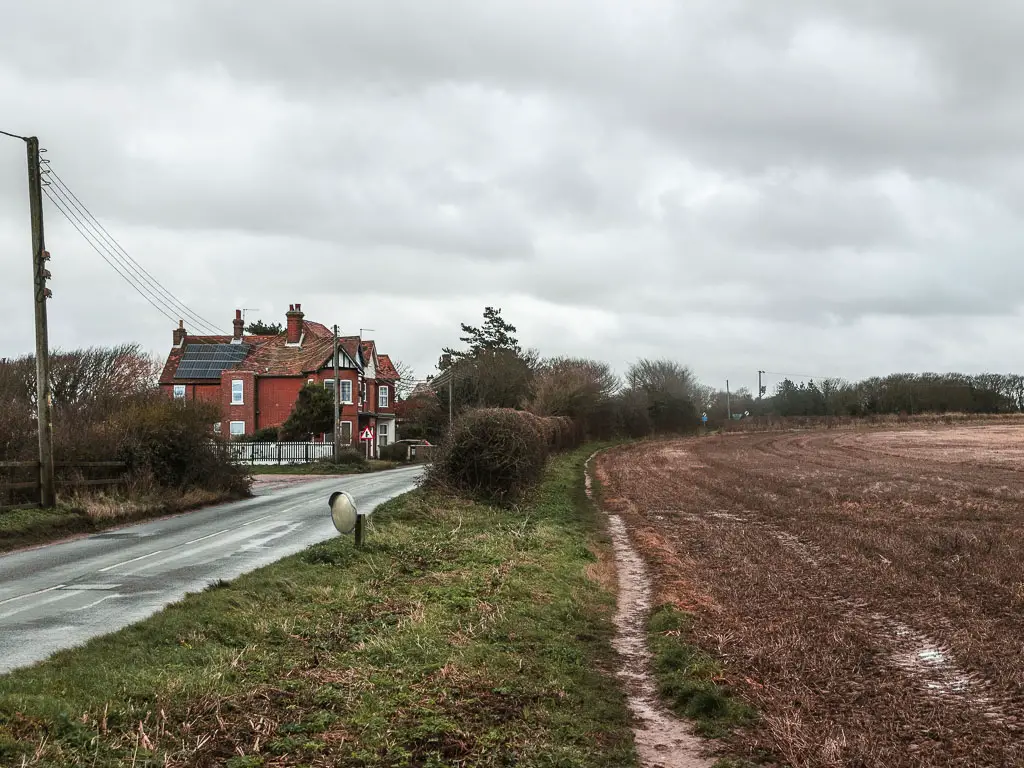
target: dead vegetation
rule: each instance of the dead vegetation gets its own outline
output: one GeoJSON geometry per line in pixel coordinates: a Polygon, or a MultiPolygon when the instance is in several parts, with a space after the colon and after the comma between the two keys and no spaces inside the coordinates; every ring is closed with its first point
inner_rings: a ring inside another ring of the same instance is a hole
{"type": "Polygon", "coordinates": [[[771,754],[792,766],[996,766],[1024,764],[1024,542],[1020,539],[1023,427],[1001,426],[739,435],[625,447],[602,456],[597,466],[606,504],[624,518],[657,583],[656,604],[671,604],[688,614],[688,639],[721,664],[721,680],[761,714],[755,725],[730,738],[737,758],[771,754]]]}

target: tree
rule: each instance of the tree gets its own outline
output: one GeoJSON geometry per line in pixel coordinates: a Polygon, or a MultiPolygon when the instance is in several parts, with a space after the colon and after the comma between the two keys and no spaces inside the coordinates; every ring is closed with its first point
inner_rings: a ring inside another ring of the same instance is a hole
{"type": "Polygon", "coordinates": [[[532,397],[527,407],[531,412],[544,416],[563,416],[573,419],[583,430],[587,436],[610,437],[615,427],[613,398],[619,387],[618,379],[606,363],[581,358],[555,357],[542,361],[538,366],[535,374],[532,397]]]}
{"type": "Polygon", "coordinates": [[[392,359],[392,362],[399,376],[398,380],[394,382],[395,392],[397,398],[406,398],[410,395],[416,384],[414,371],[411,366],[401,361],[392,359]]]}
{"type": "MultiPolygon", "coordinates": [[[[523,353],[515,336],[516,328],[502,318],[500,308],[486,307],[484,311],[484,324],[479,328],[463,323],[461,327],[464,335],[460,339],[468,346],[464,351],[446,347],[442,352],[451,358],[442,357],[437,367],[452,378],[453,411],[457,413],[468,407],[522,407],[529,398],[538,356],[534,350],[523,353]]],[[[448,410],[448,386],[442,386],[438,391],[444,410],[448,410]]]]}
{"type": "Polygon", "coordinates": [[[522,353],[515,335],[517,329],[502,318],[500,308],[486,307],[483,314],[484,324],[478,328],[462,322],[461,327],[464,335],[459,339],[469,346],[467,350],[457,350],[450,348],[444,348],[443,352],[451,356],[452,364],[466,358],[472,357],[483,351],[509,350],[518,355],[522,353]]]}
{"type": "Polygon", "coordinates": [[[333,417],[334,401],[333,394],[324,387],[313,384],[307,384],[300,390],[292,411],[280,430],[284,440],[303,440],[312,435],[330,433],[333,428],[333,417]]]}
{"type": "Polygon", "coordinates": [[[703,395],[695,377],[689,368],[671,360],[649,360],[643,359],[629,367],[626,377],[630,391],[642,393],[647,403],[647,409],[652,427],[657,432],[680,432],[695,429],[698,423],[697,403],[703,395]]]}
{"type": "Polygon", "coordinates": [[[282,323],[264,323],[261,319],[249,324],[245,329],[246,333],[252,335],[280,335],[284,330],[282,323]]]}

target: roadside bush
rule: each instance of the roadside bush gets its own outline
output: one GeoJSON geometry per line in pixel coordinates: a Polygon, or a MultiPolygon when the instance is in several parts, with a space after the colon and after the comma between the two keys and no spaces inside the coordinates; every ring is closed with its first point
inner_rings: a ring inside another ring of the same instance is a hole
{"type": "Polygon", "coordinates": [[[458,418],[439,447],[427,476],[429,484],[475,495],[485,500],[503,503],[517,500],[534,487],[541,479],[548,453],[548,444],[545,438],[546,420],[524,411],[504,409],[480,409],[467,412],[458,418]]]}
{"type": "Polygon", "coordinates": [[[318,463],[339,466],[356,466],[366,468],[369,466],[368,462],[364,454],[359,450],[352,448],[342,448],[337,457],[320,460],[318,463]]]}
{"type": "Polygon", "coordinates": [[[408,449],[408,445],[403,443],[390,444],[380,448],[380,458],[384,460],[403,462],[407,460],[408,449]]]}
{"type": "Polygon", "coordinates": [[[95,430],[106,433],[107,439],[113,432],[118,438],[117,459],[125,462],[133,476],[149,479],[161,487],[176,489],[199,488],[204,490],[246,493],[249,487],[248,471],[232,463],[224,443],[212,438],[210,425],[220,417],[215,405],[201,403],[176,401],[155,393],[150,397],[133,402],[95,430]]]}

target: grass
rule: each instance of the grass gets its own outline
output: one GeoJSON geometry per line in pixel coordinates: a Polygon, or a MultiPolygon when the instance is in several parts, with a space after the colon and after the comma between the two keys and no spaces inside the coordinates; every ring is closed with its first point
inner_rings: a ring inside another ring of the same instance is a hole
{"type": "Polygon", "coordinates": [[[361,463],[348,463],[336,464],[329,462],[313,462],[308,464],[290,465],[252,465],[251,472],[255,475],[282,474],[291,475],[338,475],[364,473],[392,469],[402,465],[398,462],[372,459],[361,463]]]}
{"type": "Polygon", "coordinates": [[[57,507],[52,509],[28,508],[0,512],[0,552],[9,551],[78,534],[91,533],[127,523],[191,510],[240,498],[238,494],[213,492],[195,489],[183,493],[159,492],[131,493],[100,493],[59,498],[57,507]]]}
{"type": "Polygon", "coordinates": [[[648,625],[654,672],[660,694],[675,714],[693,721],[697,734],[709,738],[722,738],[755,721],[757,715],[748,705],[736,698],[718,682],[723,671],[717,661],[698,647],[686,641],[690,619],[687,614],[670,605],[662,605],[652,612],[648,625]]]}
{"type": "Polygon", "coordinates": [[[588,575],[608,548],[582,492],[582,465],[590,449],[553,458],[539,492],[517,509],[500,509],[418,491],[398,498],[375,512],[366,548],[357,551],[348,536],[331,540],[228,583],[220,582],[127,629],[58,654],[42,664],[0,678],[0,764],[51,766],[423,766],[636,766],[626,702],[611,673],[614,595],[588,575]]]}

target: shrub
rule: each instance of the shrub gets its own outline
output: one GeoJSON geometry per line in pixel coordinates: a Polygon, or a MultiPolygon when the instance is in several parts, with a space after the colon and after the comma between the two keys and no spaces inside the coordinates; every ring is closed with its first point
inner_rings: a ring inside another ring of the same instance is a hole
{"type": "Polygon", "coordinates": [[[97,430],[118,435],[117,459],[126,463],[133,476],[147,479],[162,487],[175,489],[198,488],[209,490],[243,493],[248,492],[249,478],[247,471],[233,463],[223,442],[211,438],[210,426],[219,416],[215,406],[203,403],[175,401],[158,394],[131,403],[97,430]]]}
{"type": "Polygon", "coordinates": [[[396,443],[381,447],[379,453],[381,459],[391,461],[406,461],[408,452],[408,444],[402,443],[396,443]]]}
{"type": "Polygon", "coordinates": [[[541,479],[548,453],[545,437],[546,420],[528,413],[511,409],[479,409],[464,413],[455,423],[439,447],[427,476],[429,483],[478,496],[485,500],[502,503],[517,500],[536,485],[541,479]]]}
{"type": "Polygon", "coordinates": [[[274,443],[279,442],[280,430],[278,427],[264,427],[257,430],[250,435],[244,437],[244,440],[250,442],[270,442],[274,443]]]}
{"type": "Polygon", "coordinates": [[[367,460],[362,452],[353,448],[343,448],[335,459],[329,459],[324,462],[339,465],[351,465],[368,466],[367,460]]]}

